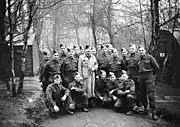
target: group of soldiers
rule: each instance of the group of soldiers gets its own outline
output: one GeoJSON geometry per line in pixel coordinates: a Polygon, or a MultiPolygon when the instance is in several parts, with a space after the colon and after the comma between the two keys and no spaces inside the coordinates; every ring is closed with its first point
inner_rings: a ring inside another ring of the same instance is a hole
{"type": "Polygon", "coordinates": [[[110,107],[116,110],[123,111],[128,115],[132,114],[133,112],[142,113],[148,114],[149,109],[151,109],[152,115],[152,119],[157,120],[156,110],[155,95],[155,80],[156,73],[159,67],[155,59],[150,55],[146,53],[145,47],[132,44],[129,45],[129,51],[124,48],[121,48],[121,55],[119,55],[118,50],[109,44],[100,45],[97,49],[88,45],[84,47],[73,46],[72,48],[68,48],[64,45],[60,44],[60,53],[54,51],[50,59],[50,53],[44,51],[44,59],[41,63],[40,70],[40,79],[45,97],[46,105],[49,110],[50,116],[56,116],[57,112],[64,111],[69,114],[73,114],[76,109],[78,108],[85,112],[88,112],[88,108],[97,106],[110,107]]]}

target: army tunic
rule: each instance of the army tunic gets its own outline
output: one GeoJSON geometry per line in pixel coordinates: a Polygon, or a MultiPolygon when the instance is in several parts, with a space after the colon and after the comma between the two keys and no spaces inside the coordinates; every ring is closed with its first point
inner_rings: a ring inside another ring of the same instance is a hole
{"type": "Polygon", "coordinates": [[[59,56],[59,60],[62,65],[63,60],[67,57],[67,54],[63,52],[61,52],[59,56]]]}
{"type": "Polygon", "coordinates": [[[139,75],[138,79],[139,83],[140,97],[139,101],[141,106],[144,105],[145,100],[144,96],[145,97],[147,93],[147,95],[149,99],[149,105],[153,112],[154,111],[156,110],[155,95],[155,76],[154,76],[159,68],[159,66],[156,61],[151,55],[147,54],[146,54],[142,57],[141,58],[138,63],[138,69],[139,75]]]}
{"type": "Polygon", "coordinates": [[[107,85],[106,87],[107,81],[107,79],[102,79],[101,77],[96,80],[95,90],[95,94],[97,98],[102,97],[104,97],[104,101],[107,101],[108,94],[107,89],[107,85]]]}
{"type": "Polygon", "coordinates": [[[129,78],[133,79],[133,78],[138,76],[138,74],[137,65],[140,58],[140,56],[136,53],[131,53],[133,54],[129,54],[127,60],[127,67],[129,78]]]}
{"type": "Polygon", "coordinates": [[[106,71],[107,75],[108,74],[109,60],[108,56],[105,54],[103,53],[97,56],[97,61],[99,66],[98,67],[99,70],[103,70],[106,71]]]}
{"type": "Polygon", "coordinates": [[[119,57],[113,57],[115,56],[111,57],[110,61],[109,62],[109,72],[113,72],[115,74],[116,78],[119,78],[122,74],[123,66],[123,62],[121,58],[119,57]]]}
{"type": "Polygon", "coordinates": [[[69,100],[71,100],[69,95],[70,93],[70,91],[61,85],[59,84],[53,83],[51,84],[47,87],[47,88],[45,96],[45,101],[46,105],[50,112],[55,112],[54,110],[54,106],[56,105],[60,108],[62,108],[66,110],[68,110],[70,102],[71,103],[73,103],[69,100]],[[62,103],[61,99],[65,94],[67,97],[65,101],[63,102],[62,103]]]}
{"type": "Polygon", "coordinates": [[[115,107],[126,107],[128,111],[129,110],[133,108],[132,107],[136,105],[135,102],[136,97],[135,92],[135,84],[133,80],[129,79],[126,81],[122,81],[119,85],[118,89],[115,91],[117,95],[118,99],[115,104],[115,107]],[[130,90],[130,93],[121,95],[120,93],[121,91],[125,92],[126,90],[130,90]]]}
{"type": "Polygon", "coordinates": [[[138,62],[140,59],[140,55],[137,53],[132,53],[128,55],[127,65],[127,69],[130,80],[131,78],[135,83],[135,87],[136,91],[135,89],[137,100],[137,105],[139,105],[138,99],[140,95],[139,94],[139,90],[138,75],[138,62]]]}
{"type": "Polygon", "coordinates": [[[67,89],[69,84],[70,83],[74,80],[75,74],[78,70],[78,60],[76,58],[72,57],[69,56],[69,57],[64,58],[64,59],[61,66],[61,76],[63,80],[64,84],[63,82],[63,87],[64,85],[67,89]]]}
{"type": "Polygon", "coordinates": [[[86,92],[85,91],[85,86],[83,82],[78,82],[74,81],[70,84],[69,88],[71,91],[71,93],[72,99],[74,103],[74,105],[78,106],[79,105],[83,106],[85,108],[89,107],[88,106],[88,97],[86,92]],[[74,87],[74,88],[72,91],[71,88],[74,87]]]}
{"type": "Polygon", "coordinates": [[[61,67],[59,60],[52,59],[48,61],[45,65],[44,70],[42,74],[45,78],[46,85],[44,86],[43,87],[43,91],[45,92],[48,85],[54,82],[53,75],[56,74],[60,74],[60,65],[61,67]]]}
{"type": "Polygon", "coordinates": [[[44,68],[46,64],[49,60],[50,59],[45,59],[40,62],[39,75],[40,73],[39,79],[42,83],[44,79],[43,78],[42,74],[44,70],[44,68]]]}

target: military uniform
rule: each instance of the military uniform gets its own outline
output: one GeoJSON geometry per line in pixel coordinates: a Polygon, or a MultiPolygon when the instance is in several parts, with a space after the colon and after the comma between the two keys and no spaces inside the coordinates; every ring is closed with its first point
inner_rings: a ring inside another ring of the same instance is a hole
{"type": "Polygon", "coordinates": [[[45,100],[46,105],[49,110],[50,113],[54,113],[55,111],[53,107],[56,105],[57,106],[61,109],[64,109],[65,111],[69,111],[70,107],[70,103],[71,105],[72,103],[70,96],[69,97],[70,91],[68,89],[59,84],[53,83],[51,84],[47,87],[46,93],[45,100]],[[67,97],[65,101],[61,101],[61,99],[65,94],[67,97]]]}
{"type": "Polygon", "coordinates": [[[102,53],[102,54],[97,56],[97,61],[99,66],[98,67],[99,70],[103,70],[106,71],[107,75],[108,74],[109,60],[108,56],[104,53],[102,53]]]}
{"type": "Polygon", "coordinates": [[[49,60],[46,64],[44,68],[44,70],[42,74],[42,76],[46,77],[45,78],[45,82],[46,82],[43,87],[43,91],[45,92],[48,85],[54,82],[52,81],[54,80],[53,77],[54,74],[60,74],[60,69],[61,65],[59,61],[59,60],[52,59],[50,60],[49,60]]]}
{"type": "Polygon", "coordinates": [[[43,59],[40,63],[39,74],[40,74],[39,78],[40,82],[43,82],[43,78],[42,74],[44,70],[44,68],[46,64],[49,60],[50,59],[43,59]]]}
{"type": "Polygon", "coordinates": [[[140,97],[139,95],[140,99],[139,97],[140,102],[140,106],[144,105],[145,100],[144,100],[147,93],[149,100],[149,105],[152,110],[152,111],[156,111],[155,94],[155,76],[154,76],[156,73],[157,69],[159,69],[159,66],[156,61],[151,55],[147,54],[143,55],[145,56],[141,56],[141,58],[138,63],[138,69],[139,75],[138,79],[139,83],[140,97]]]}
{"type": "Polygon", "coordinates": [[[101,77],[96,80],[95,90],[95,94],[99,101],[100,100],[102,103],[107,102],[108,98],[107,85],[106,87],[107,81],[107,79],[102,79],[101,77]],[[101,98],[101,97],[103,97],[102,101],[101,98]]]}
{"type": "Polygon", "coordinates": [[[74,82],[73,81],[69,87],[70,91],[71,90],[72,101],[73,99],[74,105],[82,107],[81,106],[83,107],[81,108],[87,108],[88,106],[88,97],[86,92],[85,91],[83,82],[79,82],[75,81],[74,82]]]}
{"type": "Polygon", "coordinates": [[[113,105],[115,104],[117,100],[112,97],[116,96],[116,94],[110,94],[110,91],[113,90],[117,89],[118,87],[118,81],[116,78],[115,81],[111,82],[113,81],[108,80],[106,84],[107,88],[108,98],[107,96],[107,101],[108,105],[112,106],[113,105]]]}
{"type": "Polygon", "coordinates": [[[116,95],[118,98],[118,99],[115,104],[114,106],[118,108],[125,108],[125,110],[129,110],[128,111],[132,109],[136,104],[135,103],[136,96],[135,95],[135,85],[133,80],[129,79],[128,80],[120,82],[117,90],[114,91],[114,95],[115,93],[116,95]],[[127,90],[131,91],[128,93],[123,93],[127,90]]]}
{"type": "Polygon", "coordinates": [[[63,60],[67,57],[67,54],[65,52],[61,52],[63,53],[60,53],[59,58],[60,63],[62,64],[63,60]]]}
{"type": "Polygon", "coordinates": [[[138,97],[139,99],[139,92],[138,77],[138,62],[140,59],[140,55],[137,53],[132,53],[128,55],[127,64],[127,69],[130,80],[131,78],[135,83],[136,88],[135,86],[136,91],[135,89],[137,100],[137,102],[135,102],[139,105],[138,99],[139,101],[138,97]]]}
{"type": "Polygon", "coordinates": [[[76,58],[72,57],[69,56],[69,57],[64,58],[64,59],[61,66],[61,76],[63,80],[63,87],[64,85],[67,89],[69,86],[67,85],[73,81],[74,81],[75,74],[78,70],[78,60],[76,58]]]}
{"type": "Polygon", "coordinates": [[[115,56],[111,57],[110,61],[109,62],[109,72],[113,72],[115,74],[116,78],[119,78],[122,74],[123,66],[123,62],[121,58],[119,57],[113,57],[115,56]]]}
{"type": "Polygon", "coordinates": [[[74,56],[78,61],[80,54],[76,53],[75,52],[74,56]]]}
{"type": "MultiPolygon", "coordinates": [[[[44,68],[46,64],[49,60],[50,59],[45,59],[40,62],[39,75],[39,79],[41,83],[42,81],[42,86],[41,86],[43,89],[46,84],[46,78],[43,74],[44,70],[44,68]]],[[[45,93],[45,90],[44,91],[45,93]]]]}

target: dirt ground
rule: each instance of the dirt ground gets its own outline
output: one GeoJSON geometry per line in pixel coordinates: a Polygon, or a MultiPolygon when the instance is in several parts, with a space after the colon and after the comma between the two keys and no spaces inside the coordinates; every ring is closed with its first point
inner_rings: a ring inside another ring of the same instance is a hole
{"type": "MultiPolygon", "coordinates": [[[[172,127],[179,126],[174,123],[173,119],[169,119],[169,122],[165,122],[165,121],[161,119],[156,122],[152,121],[149,116],[147,117],[135,115],[131,116],[127,116],[123,114],[119,113],[115,113],[114,111],[107,109],[93,109],[87,113],[81,113],[83,112],[76,113],[72,116],[61,116],[57,119],[51,119],[48,114],[48,111],[44,104],[44,101],[42,92],[39,81],[38,82],[38,77],[26,77],[25,82],[23,94],[16,97],[15,98],[11,97],[11,92],[7,92],[4,84],[0,81],[0,127],[37,127],[41,126],[48,127],[55,127],[60,125],[66,127],[66,126],[79,127],[86,127],[107,126],[134,127],[134,126],[141,127],[160,127],[158,126],[167,127],[172,127]]],[[[158,106],[163,107],[168,107],[175,112],[180,112],[178,105],[179,103],[164,103],[164,101],[169,101],[170,97],[180,97],[180,89],[169,87],[171,86],[157,85],[156,95],[158,99],[158,106]]]]}
{"type": "Polygon", "coordinates": [[[25,77],[25,82],[23,94],[16,96],[18,97],[13,97],[11,96],[11,92],[6,90],[6,87],[4,83],[2,81],[0,84],[0,125],[1,125],[5,127],[22,127],[26,125],[31,126],[35,126],[34,122],[32,119],[28,118],[28,113],[31,112],[29,109],[33,110],[31,108],[31,107],[35,107],[35,103],[34,101],[40,96],[41,92],[40,84],[39,83],[37,79],[37,77],[27,77],[26,79],[25,77]],[[30,102],[31,98],[33,102],[30,102]]]}

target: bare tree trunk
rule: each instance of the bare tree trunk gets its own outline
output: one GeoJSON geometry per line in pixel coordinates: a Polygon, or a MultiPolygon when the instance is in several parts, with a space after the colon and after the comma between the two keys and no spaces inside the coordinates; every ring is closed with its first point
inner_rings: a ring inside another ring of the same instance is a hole
{"type": "Polygon", "coordinates": [[[79,35],[78,28],[75,28],[76,35],[77,41],[78,46],[80,46],[80,40],[79,35]]]}
{"type": "Polygon", "coordinates": [[[12,26],[11,22],[12,24],[11,15],[11,10],[10,6],[11,0],[8,0],[8,7],[9,5],[8,12],[8,17],[10,30],[9,39],[9,41],[11,49],[11,65],[12,77],[12,81],[11,79],[12,83],[12,96],[16,96],[16,89],[15,80],[14,65],[14,52],[13,37],[13,31],[12,26]]]}
{"type": "Polygon", "coordinates": [[[56,20],[55,23],[53,25],[53,50],[56,50],[56,20]]]}
{"type": "Polygon", "coordinates": [[[4,43],[5,41],[5,36],[4,38],[5,31],[4,20],[5,10],[6,4],[6,0],[1,0],[0,3],[0,43],[4,43]]]}
{"type": "Polygon", "coordinates": [[[153,55],[154,55],[155,51],[156,51],[156,47],[159,35],[159,10],[158,12],[159,8],[158,6],[159,4],[159,0],[151,0],[151,8],[152,22],[152,31],[151,44],[153,47],[153,49],[150,49],[153,55]]]}
{"type": "Polygon", "coordinates": [[[141,0],[139,0],[140,9],[141,21],[141,22],[143,33],[144,45],[147,50],[147,48],[146,37],[145,32],[143,20],[142,7],[141,0]]]}
{"type": "Polygon", "coordinates": [[[110,41],[110,45],[111,43],[114,47],[114,41],[113,43],[114,39],[113,41],[112,27],[112,26],[111,22],[112,24],[111,18],[111,12],[112,0],[109,0],[108,7],[108,8],[107,12],[108,10],[107,14],[108,28],[108,32],[110,41]]]}

